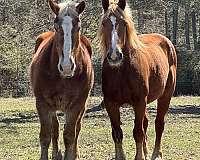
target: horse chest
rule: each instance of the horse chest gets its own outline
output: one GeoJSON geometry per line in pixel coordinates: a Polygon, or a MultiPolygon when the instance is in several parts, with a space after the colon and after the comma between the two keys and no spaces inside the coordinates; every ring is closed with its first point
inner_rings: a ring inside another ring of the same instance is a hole
{"type": "Polygon", "coordinates": [[[67,107],[68,105],[69,107],[70,101],[71,101],[69,97],[62,95],[58,95],[54,97],[55,105],[56,109],[59,110],[65,111],[67,107]]]}
{"type": "Polygon", "coordinates": [[[49,95],[45,96],[46,100],[50,106],[53,111],[59,110],[63,111],[67,110],[68,106],[69,108],[74,101],[75,103],[75,99],[77,98],[77,95],[70,93],[72,94],[68,93],[56,93],[58,94],[49,95]]]}
{"type": "Polygon", "coordinates": [[[125,77],[121,75],[114,75],[112,76],[111,74],[107,76],[105,74],[102,79],[103,79],[102,88],[105,96],[108,97],[109,97],[110,100],[113,101],[121,103],[129,103],[127,102],[131,101],[131,97],[133,96],[134,92],[132,89],[133,87],[131,83],[125,77]]]}
{"type": "Polygon", "coordinates": [[[78,85],[74,85],[73,83],[58,83],[60,84],[55,84],[43,93],[44,97],[45,95],[46,100],[50,106],[52,110],[56,111],[57,110],[65,111],[72,103],[76,101],[76,100],[82,92],[81,92],[80,88],[84,88],[78,85]]]}

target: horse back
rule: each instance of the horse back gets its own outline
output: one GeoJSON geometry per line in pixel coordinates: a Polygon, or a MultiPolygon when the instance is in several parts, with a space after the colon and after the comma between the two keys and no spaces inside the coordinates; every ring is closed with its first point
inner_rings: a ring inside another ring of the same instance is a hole
{"type": "MultiPolygon", "coordinates": [[[[176,52],[174,47],[171,41],[166,37],[160,34],[153,33],[151,34],[143,34],[138,36],[140,40],[144,45],[145,46],[149,47],[150,48],[160,48],[162,49],[164,54],[167,56],[168,60],[169,66],[176,65],[174,66],[178,65],[175,63],[177,63],[176,52]]],[[[153,55],[153,52],[152,53],[153,55]]]]}

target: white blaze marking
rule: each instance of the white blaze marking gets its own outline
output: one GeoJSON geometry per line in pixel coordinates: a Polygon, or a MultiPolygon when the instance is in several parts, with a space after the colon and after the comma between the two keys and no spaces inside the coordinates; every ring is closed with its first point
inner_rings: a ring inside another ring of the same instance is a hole
{"type": "Polygon", "coordinates": [[[118,35],[115,27],[116,23],[116,17],[112,16],[111,15],[110,19],[112,23],[112,27],[113,25],[112,30],[112,45],[113,53],[116,53],[117,43],[118,39],[118,35]]]}
{"type": "Polygon", "coordinates": [[[63,72],[60,70],[60,66],[62,61],[62,56],[59,56],[59,62],[57,66],[58,66],[58,68],[59,72],[63,72]]]}
{"type": "Polygon", "coordinates": [[[69,58],[71,53],[72,47],[72,41],[71,34],[73,26],[72,25],[72,18],[70,16],[66,16],[64,17],[63,18],[62,27],[64,34],[64,38],[63,53],[64,55],[62,64],[64,65],[62,66],[70,65],[70,58],[69,58]]]}

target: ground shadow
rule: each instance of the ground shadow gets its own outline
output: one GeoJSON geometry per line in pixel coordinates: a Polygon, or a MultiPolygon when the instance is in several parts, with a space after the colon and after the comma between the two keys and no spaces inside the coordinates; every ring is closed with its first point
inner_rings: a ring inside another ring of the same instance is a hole
{"type": "MultiPolygon", "coordinates": [[[[190,114],[195,115],[199,115],[200,117],[200,106],[192,105],[176,105],[178,106],[174,106],[170,107],[168,113],[171,114],[187,114],[192,115],[190,114]]],[[[148,109],[149,114],[150,113],[156,113],[156,110],[158,109],[150,107],[148,109]]]]}
{"type": "Polygon", "coordinates": [[[4,123],[8,125],[12,123],[24,123],[36,121],[37,117],[37,114],[35,113],[18,113],[16,114],[12,114],[12,115],[8,117],[9,116],[0,116],[0,123],[4,123]]]}
{"type": "MultiPolygon", "coordinates": [[[[0,115],[0,123],[3,123],[7,125],[7,126],[13,123],[21,123],[34,122],[38,120],[38,118],[37,113],[33,112],[27,112],[25,113],[18,113],[14,114],[10,115],[12,116],[0,115]]],[[[185,116],[185,118],[192,118],[198,116],[200,117],[200,106],[190,105],[176,105],[178,106],[174,106],[170,107],[169,112],[167,113],[175,115],[181,114],[179,115],[184,114],[185,116]]],[[[104,108],[101,104],[91,108],[86,111],[85,118],[95,117],[96,118],[104,117],[105,116],[104,111],[106,111],[102,108],[104,108]]],[[[149,107],[148,110],[149,113],[156,114],[156,112],[157,112],[155,107],[149,107]]],[[[62,113],[58,113],[58,116],[61,117],[65,114],[62,113]]]]}
{"type": "Polygon", "coordinates": [[[95,106],[86,110],[86,113],[97,112],[98,111],[102,111],[102,109],[103,109],[101,105],[96,105],[98,106],[95,106]]]}

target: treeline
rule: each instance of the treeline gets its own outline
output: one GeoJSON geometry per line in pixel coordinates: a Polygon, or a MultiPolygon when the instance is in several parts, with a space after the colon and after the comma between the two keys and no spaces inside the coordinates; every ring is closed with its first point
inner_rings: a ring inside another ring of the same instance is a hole
{"type": "MultiPolygon", "coordinates": [[[[200,24],[200,0],[179,0],[175,1],[161,0],[129,0],[129,5],[132,11],[136,28],[137,28],[138,34],[156,32],[166,35],[175,45],[178,52],[178,77],[176,94],[200,94],[200,24]]],[[[0,96],[10,96],[14,97],[31,95],[29,84],[28,72],[36,37],[41,33],[53,29],[53,25],[52,20],[54,16],[48,7],[47,0],[20,0],[16,1],[12,0],[2,0],[0,3],[0,54],[0,96]]],[[[82,33],[91,39],[94,53],[93,58],[95,69],[96,87],[101,81],[101,60],[99,55],[99,51],[97,47],[98,41],[96,35],[102,10],[101,9],[101,2],[98,0],[87,0],[87,7],[81,18],[82,20],[82,33]]]]}

